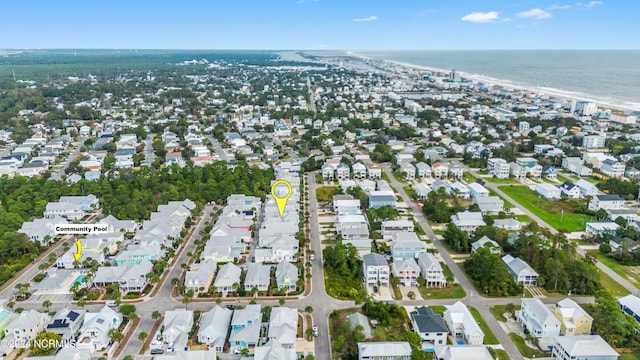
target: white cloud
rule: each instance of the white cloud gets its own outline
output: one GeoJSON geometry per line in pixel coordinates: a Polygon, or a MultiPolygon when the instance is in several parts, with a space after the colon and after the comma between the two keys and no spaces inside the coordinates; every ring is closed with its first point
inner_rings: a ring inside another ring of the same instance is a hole
{"type": "Polygon", "coordinates": [[[370,22],[378,20],[378,17],[376,16],[368,16],[370,17],[362,18],[357,18],[351,19],[355,22],[370,22]]]}
{"type": "Polygon", "coordinates": [[[579,3],[576,4],[576,5],[585,7],[586,8],[590,8],[595,6],[602,5],[603,3],[599,1],[590,1],[590,2],[585,4],[579,3]]]}
{"type": "Polygon", "coordinates": [[[529,10],[518,13],[517,16],[521,18],[527,18],[540,19],[538,20],[551,18],[552,15],[548,12],[539,8],[534,8],[529,10]]]}
{"type": "Polygon", "coordinates": [[[499,19],[499,16],[498,12],[492,11],[488,12],[473,12],[466,15],[461,18],[461,20],[476,23],[480,23],[491,22],[499,19]]]}
{"type": "Polygon", "coordinates": [[[552,6],[547,9],[552,10],[561,10],[568,9],[574,7],[571,5],[565,4],[559,5],[561,4],[553,4],[552,6]]]}

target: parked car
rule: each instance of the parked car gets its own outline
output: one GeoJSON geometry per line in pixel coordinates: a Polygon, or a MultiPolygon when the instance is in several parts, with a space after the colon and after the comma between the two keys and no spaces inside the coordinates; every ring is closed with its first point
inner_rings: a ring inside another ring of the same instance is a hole
{"type": "Polygon", "coordinates": [[[164,354],[164,350],[159,348],[155,348],[157,349],[151,349],[150,354],[155,355],[160,354],[164,354]]]}
{"type": "Polygon", "coordinates": [[[314,336],[316,336],[317,338],[318,334],[318,328],[317,326],[313,326],[313,328],[312,328],[314,332],[314,336]]]}

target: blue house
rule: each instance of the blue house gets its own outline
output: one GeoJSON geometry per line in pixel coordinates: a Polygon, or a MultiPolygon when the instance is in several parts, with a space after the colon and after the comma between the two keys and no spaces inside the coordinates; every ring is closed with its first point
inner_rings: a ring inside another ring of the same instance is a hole
{"type": "Polygon", "coordinates": [[[395,194],[391,191],[371,191],[369,198],[369,208],[379,208],[385,206],[390,206],[395,208],[396,204],[396,199],[395,194]]]}
{"type": "Polygon", "coordinates": [[[618,300],[618,303],[623,311],[632,316],[640,323],[640,298],[633,295],[628,295],[623,297],[618,300]]]}
{"type": "Polygon", "coordinates": [[[237,349],[246,348],[250,346],[257,346],[260,337],[261,323],[262,318],[261,309],[261,305],[257,304],[249,304],[245,309],[235,310],[231,323],[231,333],[229,339],[230,347],[233,349],[237,349]]]}

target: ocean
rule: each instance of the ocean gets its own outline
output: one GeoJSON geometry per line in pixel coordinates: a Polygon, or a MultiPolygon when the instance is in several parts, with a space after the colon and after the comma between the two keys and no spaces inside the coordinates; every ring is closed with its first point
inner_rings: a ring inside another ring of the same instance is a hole
{"type": "Polygon", "coordinates": [[[629,109],[640,110],[640,50],[523,50],[429,51],[355,51],[351,54],[382,60],[389,60],[450,71],[452,69],[474,76],[490,79],[517,87],[545,92],[593,101],[605,104],[613,104],[629,109]]]}

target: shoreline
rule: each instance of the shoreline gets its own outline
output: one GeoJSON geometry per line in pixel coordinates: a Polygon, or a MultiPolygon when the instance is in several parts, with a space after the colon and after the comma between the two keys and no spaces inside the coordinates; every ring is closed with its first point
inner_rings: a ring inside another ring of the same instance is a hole
{"type": "MultiPolygon", "coordinates": [[[[490,85],[497,85],[511,89],[525,91],[531,91],[551,97],[556,98],[569,100],[594,102],[600,108],[604,110],[608,109],[612,110],[636,112],[640,111],[640,103],[632,105],[626,105],[607,101],[599,100],[588,95],[584,96],[583,94],[573,91],[551,88],[540,86],[531,86],[521,83],[520,84],[509,80],[497,79],[489,76],[464,72],[456,70],[461,78],[490,85]]],[[[427,66],[414,64],[393,60],[385,60],[376,59],[361,55],[348,51],[345,55],[357,58],[369,60],[379,61],[418,70],[424,70],[434,72],[449,73],[450,70],[427,66]]]]}

